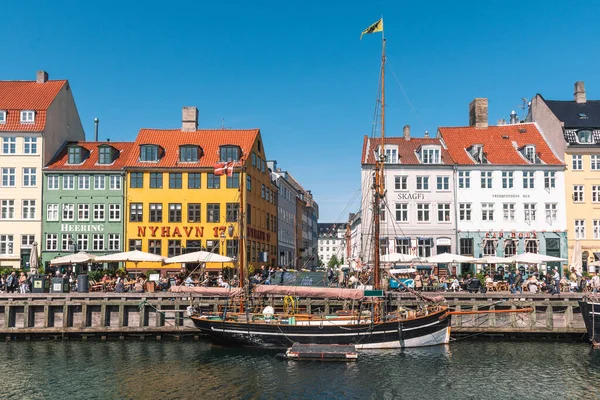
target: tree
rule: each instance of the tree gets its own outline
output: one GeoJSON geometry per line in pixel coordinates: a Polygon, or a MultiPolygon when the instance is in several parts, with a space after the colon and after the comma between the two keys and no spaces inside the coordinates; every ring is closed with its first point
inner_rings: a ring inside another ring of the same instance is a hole
{"type": "Polygon", "coordinates": [[[333,255],[329,261],[328,264],[328,268],[336,269],[334,268],[340,265],[340,263],[336,255],[333,255]]]}

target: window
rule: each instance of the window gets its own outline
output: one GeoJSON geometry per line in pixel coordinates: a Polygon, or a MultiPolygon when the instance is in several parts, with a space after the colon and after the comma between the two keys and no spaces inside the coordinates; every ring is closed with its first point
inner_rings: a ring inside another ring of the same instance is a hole
{"type": "Polygon", "coordinates": [[[460,252],[461,255],[465,255],[472,256],[474,255],[473,246],[473,238],[460,238],[459,242],[460,252]]]}
{"type": "Polygon", "coordinates": [[[264,199],[265,199],[265,185],[263,184],[261,184],[261,198],[264,199]]]}
{"type": "Polygon", "coordinates": [[[515,219],[515,203],[503,203],[503,219],[506,221],[514,221],[515,219]]]}
{"type": "Polygon", "coordinates": [[[23,168],[23,186],[26,187],[33,187],[37,185],[37,173],[36,168],[23,168]]]}
{"type": "Polygon", "coordinates": [[[600,170],[600,155],[596,155],[591,155],[590,160],[590,169],[593,170],[600,170]]]}
{"type": "Polygon", "coordinates": [[[182,173],[169,173],[169,188],[172,189],[181,189],[182,187],[182,173]]]}
{"type": "Polygon", "coordinates": [[[49,190],[58,190],[59,188],[59,176],[57,175],[48,175],[47,180],[47,185],[49,190]]]}
{"type": "Polygon", "coordinates": [[[157,162],[159,158],[159,147],[155,145],[144,145],[140,146],[140,161],[145,162],[157,162]]]}
{"type": "Polygon", "coordinates": [[[161,255],[161,240],[149,240],[148,243],[148,252],[153,254],[160,255],[161,255]]]}
{"type": "Polygon", "coordinates": [[[545,204],[546,222],[547,222],[551,224],[556,221],[557,215],[557,203],[547,203],[545,204]]]}
{"type": "Polygon", "coordinates": [[[255,153],[253,151],[252,153],[252,166],[255,167],[256,167],[256,158],[257,158],[255,153]]]}
{"type": "Polygon", "coordinates": [[[142,240],[140,239],[130,239],[129,242],[129,251],[142,251],[142,240]]]}
{"type": "Polygon", "coordinates": [[[150,203],[149,206],[149,222],[162,222],[162,203],[150,203]]]}
{"type": "Polygon", "coordinates": [[[450,204],[439,204],[437,205],[438,211],[438,221],[441,222],[449,222],[450,220],[450,204]]]}
{"type": "Polygon", "coordinates": [[[93,247],[92,247],[94,251],[100,251],[104,250],[104,234],[93,234],[93,238],[92,241],[93,247]]]}
{"type": "Polygon", "coordinates": [[[525,156],[528,161],[532,163],[535,163],[536,159],[535,148],[535,146],[531,145],[527,145],[524,150],[525,156]]]}
{"type": "Polygon", "coordinates": [[[220,222],[220,204],[216,203],[211,203],[207,204],[207,222],[220,222]]]}
{"type": "Polygon", "coordinates": [[[572,158],[572,170],[581,170],[583,169],[582,165],[583,165],[582,159],[582,155],[573,155],[572,158]]]}
{"type": "Polygon", "coordinates": [[[548,171],[544,171],[544,188],[547,189],[552,189],[556,187],[556,183],[555,172],[548,171]]]}
{"type": "Polygon", "coordinates": [[[592,202],[597,203],[599,203],[600,201],[600,186],[598,185],[592,185],[591,190],[592,188],[592,202]]]}
{"type": "Polygon", "coordinates": [[[109,178],[109,190],[121,190],[121,176],[117,175],[110,175],[109,178]]]}
{"type": "Polygon", "coordinates": [[[133,188],[143,188],[143,172],[134,172],[130,173],[130,187],[133,188]]]}
{"type": "Polygon", "coordinates": [[[89,236],[86,234],[77,234],[77,250],[80,251],[88,251],[89,249],[89,236]]]}
{"type": "Polygon", "coordinates": [[[68,164],[80,164],[82,163],[82,159],[81,148],[77,146],[70,146],[72,147],[68,147],[68,164]]]}
{"type": "Polygon", "coordinates": [[[458,174],[458,187],[467,189],[470,188],[470,171],[459,171],[458,174]]]}
{"type": "Polygon", "coordinates": [[[90,217],[90,208],[89,204],[78,204],[78,221],[89,221],[90,217]]]}
{"type": "Polygon", "coordinates": [[[459,203],[459,220],[462,221],[470,221],[471,219],[471,203],[459,203]]]}
{"type": "Polygon", "coordinates": [[[582,185],[573,185],[573,192],[572,196],[573,202],[580,203],[584,201],[584,186],[582,185]]]}
{"type": "Polygon", "coordinates": [[[5,187],[14,187],[16,184],[16,168],[2,168],[2,186],[5,187]]]}
{"type": "Polygon", "coordinates": [[[530,188],[528,189],[533,189],[534,187],[534,171],[523,171],[523,188],[525,189],[530,188]]]}
{"type": "Polygon", "coordinates": [[[514,184],[513,183],[513,177],[514,173],[511,171],[502,171],[502,188],[513,188],[514,184]]]}
{"type": "Polygon", "coordinates": [[[3,137],[3,145],[2,150],[3,154],[15,154],[16,152],[16,137],[9,136],[11,137],[3,137]]]}
{"type": "Polygon", "coordinates": [[[516,255],[516,251],[517,245],[516,241],[514,240],[509,239],[504,241],[504,257],[507,257],[516,255]]]}
{"type": "Polygon", "coordinates": [[[228,239],[226,242],[226,256],[232,258],[237,258],[239,253],[239,243],[237,239],[228,239]]]}
{"type": "Polygon", "coordinates": [[[121,204],[109,204],[109,221],[120,221],[121,219],[121,204]]]}
{"type": "Polygon", "coordinates": [[[396,209],[396,213],[395,217],[396,221],[401,222],[408,222],[408,204],[404,203],[396,203],[395,207],[396,209]]]}
{"type": "Polygon", "coordinates": [[[37,154],[37,138],[35,137],[25,137],[24,140],[24,153],[27,154],[37,154]]]}
{"type": "Polygon", "coordinates": [[[207,251],[217,254],[219,254],[219,240],[207,240],[206,243],[207,251]]]}
{"type": "Polygon", "coordinates": [[[36,200],[23,200],[22,203],[22,218],[25,219],[35,219],[36,217],[36,200]]]}
{"type": "Polygon", "coordinates": [[[226,179],[226,187],[229,188],[239,188],[240,177],[240,173],[238,172],[234,172],[231,176],[227,176],[226,179]]]}
{"type": "Polygon", "coordinates": [[[153,172],[151,173],[150,174],[150,188],[162,188],[163,186],[163,174],[159,172],[153,172]]]}
{"type": "Polygon", "coordinates": [[[12,255],[14,252],[13,248],[13,244],[14,236],[12,235],[0,235],[0,254],[5,255],[12,255]]]}
{"type": "Polygon", "coordinates": [[[169,222],[181,222],[182,220],[182,204],[178,203],[170,203],[169,206],[169,222]]]}
{"type": "Polygon", "coordinates": [[[430,257],[431,255],[431,249],[433,246],[433,239],[431,238],[418,238],[418,256],[421,257],[430,257]]]}
{"type": "Polygon", "coordinates": [[[417,176],[416,179],[416,189],[419,190],[429,190],[429,177],[427,176],[417,176]]]}
{"type": "Polygon", "coordinates": [[[238,161],[239,159],[239,147],[235,146],[221,146],[220,149],[220,161],[229,162],[234,161],[238,161]]]}
{"type": "Polygon", "coordinates": [[[246,182],[247,190],[250,191],[251,191],[251,176],[247,174],[246,177],[247,177],[246,182]]]}
{"type": "Polygon", "coordinates": [[[220,176],[217,176],[213,173],[207,173],[207,187],[210,189],[219,189],[220,187],[220,176]]]}
{"type": "Polygon", "coordinates": [[[188,203],[188,222],[201,222],[201,204],[199,203],[188,203]]]}
{"type": "Polygon", "coordinates": [[[580,144],[592,144],[593,142],[592,135],[592,131],[590,130],[581,130],[577,132],[577,139],[580,144]]]}
{"type": "Polygon", "coordinates": [[[59,219],[59,205],[57,204],[47,204],[47,215],[46,217],[48,221],[58,221],[59,219]]]}
{"type": "Polygon", "coordinates": [[[525,252],[532,253],[538,253],[538,241],[534,239],[526,239],[525,242],[525,252]]]}
{"type": "Polygon", "coordinates": [[[181,254],[181,240],[168,240],[168,257],[171,257],[176,256],[181,254]]]}
{"type": "Polygon", "coordinates": [[[6,122],[6,110],[0,110],[0,124],[5,124],[6,122]]]}
{"type": "Polygon", "coordinates": [[[536,204],[534,203],[524,203],[524,218],[526,222],[536,221],[536,204]]]}
{"type": "Polygon", "coordinates": [[[395,176],[395,189],[398,190],[407,190],[407,181],[408,177],[406,176],[395,176]]]}
{"type": "Polygon", "coordinates": [[[496,240],[490,239],[485,239],[484,243],[483,254],[485,256],[491,256],[496,254],[496,240]]]}
{"type": "Polygon", "coordinates": [[[593,239],[600,239],[600,220],[596,220],[593,220],[593,239]]]}
{"type": "Polygon", "coordinates": [[[97,190],[105,190],[105,184],[106,180],[104,175],[95,175],[94,178],[94,189],[97,190]]]}
{"type": "Polygon", "coordinates": [[[120,234],[108,234],[108,250],[111,251],[119,251],[120,249],[120,234]]]}
{"type": "Polygon", "coordinates": [[[431,149],[425,148],[421,150],[421,162],[424,164],[439,164],[440,162],[440,150],[438,149],[431,149]]]}
{"type": "Polygon", "coordinates": [[[46,236],[45,247],[47,251],[57,251],[58,249],[58,234],[46,234],[46,236]]]}
{"type": "Polygon", "coordinates": [[[492,188],[492,171],[482,171],[481,174],[481,188],[492,188]]]}
{"type": "Polygon", "coordinates": [[[20,112],[20,122],[23,123],[34,123],[35,121],[35,111],[31,110],[25,110],[20,112]]]}
{"type": "Polygon", "coordinates": [[[437,179],[437,190],[449,190],[449,177],[447,176],[438,176],[437,179]]]}
{"type": "MultiPolygon", "coordinates": [[[[380,255],[383,255],[388,254],[388,238],[386,237],[382,237],[384,238],[380,238],[380,255]]],[[[336,251],[336,247],[334,247],[333,246],[332,251],[336,251]]],[[[326,249],[329,251],[329,248],[326,249]]]]}
{"type": "Polygon", "coordinates": [[[104,164],[102,165],[110,164],[113,162],[112,153],[112,148],[109,146],[101,146],[100,148],[99,146],[98,160],[98,164],[104,164]]]}
{"type": "Polygon", "coordinates": [[[386,148],[385,151],[385,162],[388,163],[394,163],[394,164],[398,162],[397,149],[395,148],[386,148]]]}
{"type": "Polygon", "coordinates": [[[585,220],[577,219],[575,221],[574,219],[575,233],[575,239],[584,239],[586,238],[585,231],[585,220]]]}
{"type": "Polygon", "coordinates": [[[63,175],[63,190],[73,190],[75,186],[74,185],[75,179],[74,175],[63,175]]]}
{"type": "Polygon", "coordinates": [[[104,221],[105,219],[105,204],[94,204],[93,207],[93,220],[96,221],[104,221]]]}
{"type": "Polygon", "coordinates": [[[410,238],[396,238],[396,252],[402,254],[410,254],[411,248],[411,242],[410,238]]]}
{"type": "Polygon", "coordinates": [[[63,211],[62,220],[65,221],[74,221],[74,204],[63,204],[63,211]]]}
{"type": "Polygon", "coordinates": [[[226,206],[226,222],[237,222],[239,217],[239,204],[237,203],[227,203],[226,206]]]}
{"type": "Polygon", "coordinates": [[[247,219],[246,223],[250,225],[251,223],[252,225],[252,209],[250,204],[247,204],[246,211],[247,219]]]}
{"type": "Polygon", "coordinates": [[[494,219],[494,204],[492,203],[482,203],[482,220],[485,221],[493,221],[494,219]]]}
{"type": "Polygon", "coordinates": [[[430,204],[417,204],[417,221],[420,222],[426,222],[430,221],[430,204]]]}
{"type": "Polygon", "coordinates": [[[188,188],[191,189],[197,189],[201,188],[201,174],[199,173],[188,173],[188,188]]]}
{"type": "Polygon", "coordinates": [[[14,219],[15,217],[15,207],[14,200],[1,200],[1,215],[2,219],[14,219]]]}
{"type": "Polygon", "coordinates": [[[66,234],[62,234],[61,237],[61,250],[63,251],[67,251],[72,250],[72,239],[70,235],[66,234]]]}
{"type": "Polygon", "coordinates": [[[385,205],[381,205],[380,208],[380,221],[383,222],[386,220],[386,209],[385,205]]]}
{"type": "Polygon", "coordinates": [[[179,161],[182,162],[197,162],[199,159],[200,152],[200,148],[198,146],[190,145],[186,145],[184,146],[180,146],[180,152],[179,161]]]}
{"type": "Polygon", "coordinates": [[[88,175],[79,175],[78,180],[78,186],[79,190],[89,190],[90,188],[90,176],[88,175]]]}

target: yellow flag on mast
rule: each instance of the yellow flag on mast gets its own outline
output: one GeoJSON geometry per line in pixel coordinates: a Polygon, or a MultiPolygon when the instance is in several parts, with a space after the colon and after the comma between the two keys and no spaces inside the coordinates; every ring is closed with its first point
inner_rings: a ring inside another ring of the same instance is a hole
{"type": "Polygon", "coordinates": [[[363,35],[378,32],[382,32],[383,30],[383,17],[379,20],[371,25],[361,33],[361,41],[363,35]]]}

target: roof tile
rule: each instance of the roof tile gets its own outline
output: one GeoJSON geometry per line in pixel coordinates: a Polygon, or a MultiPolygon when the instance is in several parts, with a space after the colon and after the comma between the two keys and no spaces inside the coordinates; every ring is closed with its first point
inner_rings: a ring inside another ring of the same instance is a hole
{"type": "Polygon", "coordinates": [[[67,142],[55,158],[46,166],[45,170],[54,171],[84,171],[107,170],[122,170],[134,147],[134,142],[88,142],[80,141],[78,142],[67,142]],[[77,145],[89,150],[89,157],[85,159],[83,163],[76,165],[70,165],[67,163],[68,159],[68,146],[77,145]],[[119,151],[119,155],[113,163],[109,165],[98,164],[99,147],[102,145],[109,145],[119,151]]]}
{"type": "MultiPolygon", "coordinates": [[[[405,141],[404,137],[385,137],[385,145],[397,145],[400,164],[411,165],[422,164],[418,158],[416,153],[421,146],[426,145],[441,145],[441,164],[453,164],[453,160],[441,141],[436,138],[411,138],[405,141]]],[[[374,150],[381,144],[381,138],[370,138],[365,135],[364,139],[362,156],[361,160],[363,164],[375,164],[374,150]],[[365,163],[365,156],[367,157],[365,163]]]]}

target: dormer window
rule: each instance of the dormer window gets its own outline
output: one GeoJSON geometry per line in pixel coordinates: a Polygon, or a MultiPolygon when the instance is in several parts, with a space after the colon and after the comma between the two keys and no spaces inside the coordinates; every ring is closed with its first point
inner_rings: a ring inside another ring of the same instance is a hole
{"type": "Polygon", "coordinates": [[[140,148],[140,161],[145,162],[157,162],[159,159],[159,146],[155,145],[141,145],[140,148]]]}
{"type": "Polygon", "coordinates": [[[6,123],[6,111],[4,110],[0,110],[0,124],[2,124],[6,123]]]}
{"type": "Polygon", "coordinates": [[[228,145],[226,146],[220,146],[220,161],[224,162],[239,161],[240,157],[240,148],[237,146],[232,146],[228,145]]]}
{"type": "MultiPolygon", "coordinates": [[[[385,148],[385,158],[384,162],[386,163],[395,164],[399,163],[398,150],[396,145],[385,145],[384,150],[385,148]]],[[[381,153],[381,147],[379,146],[376,151],[375,156],[379,159],[381,153]]]]}
{"type": "Polygon", "coordinates": [[[423,146],[420,151],[420,155],[421,163],[426,164],[440,164],[440,150],[439,146],[423,146]]]}
{"type": "Polygon", "coordinates": [[[199,146],[193,145],[184,145],[180,147],[179,160],[181,162],[198,162],[201,154],[201,150],[199,146]]]}
{"type": "Polygon", "coordinates": [[[483,145],[481,144],[474,144],[467,149],[468,152],[475,162],[482,164],[487,163],[487,159],[486,155],[483,150],[483,145]]]}
{"type": "Polygon", "coordinates": [[[34,123],[35,121],[35,111],[30,110],[20,111],[20,122],[23,123],[34,123]]]}
{"type": "Polygon", "coordinates": [[[80,164],[82,163],[84,158],[82,148],[79,146],[72,146],[68,147],[68,164],[80,164]]]}
{"type": "Polygon", "coordinates": [[[592,131],[590,130],[581,130],[577,132],[577,139],[578,143],[583,144],[592,144],[593,142],[592,135],[592,131]]]}
{"type": "Polygon", "coordinates": [[[100,146],[99,149],[98,160],[98,164],[104,164],[102,165],[111,164],[114,162],[116,152],[114,148],[111,146],[104,145],[106,146],[100,146]]]}
{"type": "Polygon", "coordinates": [[[536,150],[535,145],[528,145],[524,147],[524,153],[525,157],[529,162],[534,163],[536,162],[536,150]]]}

